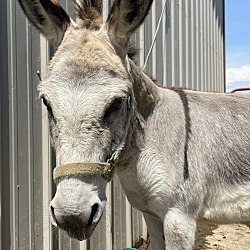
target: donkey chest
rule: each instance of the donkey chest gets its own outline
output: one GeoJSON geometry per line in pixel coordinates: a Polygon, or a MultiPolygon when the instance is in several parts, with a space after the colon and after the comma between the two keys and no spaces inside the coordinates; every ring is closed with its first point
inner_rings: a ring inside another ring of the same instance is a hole
{"type": "Polygon", "coordinates": [[[128,200],[132,206],[141,211],[146,211],[149,209],[147,199],[147,192],[143,186],[135,177],[135,175],[133,175],[129,173],[130,174],[127,174],[119,176],[119,178],[120,182],[128,200]]]}
{"type": "Polygon", "coordinates": [[[127,197],[131,205],[137,209],[143,212],[151,212],[155,213],[161,209],[161,204],[158,200],[162,200],[161,193],[154,189],[153,185],[151,185],[152,180],[151,179],[150,175],[139,175],[139,177],[137,172],[132,171],[130,172],[119,176],[120,182],[127,197]]]}

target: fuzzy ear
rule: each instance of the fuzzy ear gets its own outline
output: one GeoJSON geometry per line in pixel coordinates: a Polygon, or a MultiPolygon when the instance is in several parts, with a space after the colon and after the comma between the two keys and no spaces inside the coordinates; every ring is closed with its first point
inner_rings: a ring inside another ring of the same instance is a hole
{"type": "Polygon", "coordinates": [[[51,42],[57,45],[59,45],[62,39],[67,28],[70,24],[70,18],[60,5],[56,0],[18,0],[24,12],[28,18],[39,31],[51,42]]]}
{"type": "Polygon", "coordinates": [[[114,45],[119,48],[126,48],[129,40],[130,35],[139,27],[144,20],[148,13],[152,4],[153,0],[115,0],[109,15],[106,23],[110,39],[114,45]]]}

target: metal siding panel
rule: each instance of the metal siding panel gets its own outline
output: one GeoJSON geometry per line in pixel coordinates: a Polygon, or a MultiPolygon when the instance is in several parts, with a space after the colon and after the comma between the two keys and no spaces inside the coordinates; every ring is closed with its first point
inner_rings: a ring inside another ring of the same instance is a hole
{"type": "Polygon", "coordinates": [[[105,21],[107,19],[109,11],[109,2],[107,1],[103,1],[103,21],[105,21]]]}
{"type": "MultiPolygon", "coordinates": [[[[219,72],[218,77],[218,81],[220,85],[219,88],[220,88],[220,92],[222,92],[223,91],[221,87],[222,82],[221,81],[222,70],[221,69],[221,53],[220,48],[221,50],[220,45],[220,31],[221,33],[220,24],[220,16],[217,17],[218,21],[218,28],[217,41],[218,57],[218,68],[219,72]]],[[[219,9],[221,13],[221,1],[219,1],[219,9]]]]}
{"type": "MultiPolygon", "coordinates": [[[[152,12],[150,12],[148,16],[146,18],[144,22],[144,52],[140,52],[143,53],[144,53],[144,57],[147,58],[148,53],[150,49],[152,41],[152,33],[153,33],[151,24],[152,22],[152,12]]],[[[148,74],[152,76],[152,59],[151,55],[148,59],[145,70],[148,74]]]]}
{"type": "Polygon", "coordinates": [[[174,59],[174,63],[173,66],[175,70],[174,73],[174,80],[173,84],[176,86],[181,86],[180,84],[179,69],[180,71],[179,62],[179,55],[180,51],[179,44],[179,3],[178,1],[174,1],[173,8],[174,30],[174,42],[173,47],[174,45],[174,51],[173,49],[174,55],[173,54],[174,59]]]}
{"type": "Polygon", "coordinates": [[[188,73],[188,85],[191,88],[193,80],[192,67],[193,69],[192,62],[192,55],[193,51],[192,42],[192,6],[190,1],[187,8],[187,13],[188,21],[187,19],[188,25],[188,31],[187,29],[188,34],[187,45],[188,56],[187,62],[188,60],[188,65],[187,69],[188,73]]]}
{"type": "Polygon", "coordinates": [[[218,92],[221,92],[220,83],[220,67],[219,69],[220,61],[219,48],[218,44],[219,40],[219,19],[218,14],[220,11],[220,1],[216,1],[216,11],[215,9],[216,15],[216,26],[215,24],[216,29],[215,33],[216,37],[216,90],[217,88],[218,92]]]}
{"type": "MultiPolygon", "coordinates": [[[[151,8],[151,31],[152,29],[151,38],[151,42],[152,44],[155,35],[157,24],[157,19],[156,6],[156,2],[154,1],[151,8]]],[[[151,75],[153,78],[157,78],[156,71],[157,62],[156,59],[156,48],[157,44],[155,43],[152,49],[151,56],[150,54],[152,64],[151,65],[151,75]]],[[[157,36],[158,38],[158,33],[157,36]]]]}
{"type": "Polygon", "coordinates": [[[18,211],[19,221],[18,225],[19,229],[19,248],[24,249],[32,245],[32,236],[30,227],[33,223],[32,213],[29,211],[31,207],[30,198],[31,192],[30,188],[33,172],[30,163],[30,127],[31,127],[29,115],[30,102],[28,102],[29,90],[28,86],[29,82],[30,50],[29,38],[28,27],[24,16],[20,9],[17,9],[16,16],[16,26],[17,38],[16,47],[17,55],[16,53],[17,69],[17,116],[17,148],[18,152],[17,159],[17,167],[18,181],[16,190],[19,194],[18,201],[18,211]]]}
{"type": "Polygon", "coordinates": [[[133,208],[132,209],[132,239],[133,243],[138,241],[138,236],[140,232],[140,222],[139,224],[140,217],[140,213],[137,209],[133,208]]]}
{"type": "Polygon", "coordinates": [[[33,229],[34,249],[40,249],[43,244],[43,212],[39,209],[43,207],[43,201],[41,198],[43,195],[43,179],[42,158],[41,154],[42,150],[42,135],[41,112],[41,102],[34,97],[38,95],[37,88],[38,78],[36,74],[37,70],[41,71],[40,70],[40,35],[36,29],[32,28],[32,53],[31,57],[32,63],[32,72],[30,82],[30,94],[29,98],[31,107],[30,112],[32,114],[30,117],[30,123],[32,127],[30,132],[32,133],[31,138],[30,151],[34,150],[31,158],[31,165],[33,169],[33,176],[32,185],[33,193],[31,197],[32,201],[29,201],[33,204],[31,204],[33,216],[33,229]]]}
{"type": "Polygon", "coordinates": [[[185,83],[186,75],[185,50],[186,44],[185,35],[185,0],[180,0],[178,4],[178,10],[179,28],[179,35],[178,33],[179,39],[179,55],[178,59],[179,61],[178,65],[179,69],[179,77],[178,75],[179,81],[179,86],[182,87],[187,83],[185,83]]]}
{"type": "Polygon", "coordinates": [[[225,64],[225,56],[226,58],[225,51],[225,1],[223,1],[222,4],[222,10],[223,14],[221,18],[222,18],[222,31],[221,35],[223,39],[222,47],[221,48],[223,57],[222,55],[222,68],[223,82],[222,80],[223,88],[223,92],[227,91],[226,90],[226,82],[224,81],[226,81],[225,77],[226,79],[225,71],[226,73],[225,64]]]}
{"type": "Polygon", "coordinates": [[[221,92],[221,88],[220,75],[221,74],[220,69],[220,59],[219,42],[219,31],[220,33],[219,24],[219,19],[217,11],[218,12],[220,12],[220,1],[219,1],[217,2],[216,3],[216,32],[216,53],[217,59],[216,57],[217,61],[217,70],[216,77],[217,87],[216,87],[219,92],[221,92]]]}
{"type": "MultiPolygon", "coordinates": [[[[155,48],[155,70],[156,78],[160,85],[164,84],[163,83],[163,43],[162,44],[163,38],[163,32],[162,28],[163,24],[163,20],[162,19],[160,25],[156,39],[155,48]]],[[[156,19],[155,21],[157,25],[162,12],[163,7],[162,2],[158,1],[156,1],[156,19]]]]}
{"type": "Polygon", "coordinates": [[[175,1],[170,0],[170,28],[171,36],[170,34],[171,40],[170,42],[171,46],[170,50],[171,60],[170,64],[171,70],[171,83],[170,81],[171,86],[175,86],[176,84],[176,73],[175,73],[177,70],[175,63],[175,52],[176,48],[175,43],[175,1]]]}
{"type": "MultiPolygon", "coordinates": [[[[163,67],[162,72],[162,84],[163,86],[167,86],[167,62],[166,58],[167,54],[167,45],[166,47],[167,39],[167,7],[163,15],[162,24],[162,48],[163,52],[161,53],[163,54],[162,59],[162,63],[163,67]]],[[[166,1],[166,6],[168,1],[166,0],[164,1],[162,1],[162,7],[163,9],[166,1]]]]}
{"type": "MultiPolygon", "coordinates": [[[[87,246],[87,241],[83,241],[79,243],[81,244],[80,245],[79,250],[87,250],[88,249],[87,246]]],[[[111,248],[110,247],[110,249],[111,249],[111,248]]]]}
{"type": "MultiPolygon", "coordinates": [[[[113,245],[113,238],[115,237],[114,234],[112,226],[112,202],[111,204],[112,198],[112,181],[110,184],[109,182],[106,189],[107,201],[105,212],[105,229],[102,225],[102,231],[106,238],[106,248],[107,250],[112,249],[113,245]]],[[[102,247],[102,242],[99,242],[100,246],[102,247]]]]}
{"type": "Polygon", "coordinates": [[[211,65],[211,3],[210,5],[211,1],[212,0],[208,0],[207,3],[207,35],[208,44],[207,42],[208,50],[208,65],[207,63],[208,69],[208,91],[212,91],[211,78],[212,71],[211,68],[212,68],[211,65]]]}
{"type": "MultiPolygon", "coordinates": [[[[41,130],[41,134],[42,146],[41,150],[42,154],[42,189],[43,189],[42,193],[43,207],[42,205],[43,211],[43,249],[52,249],[53,242],[52,227],[50,222],[50,218],[48,208],[49,210],[49,205],[52,194],[52,187],[51,182],[52,178],[51,159],[51,150],[49,136],[49,127],[46,106],[42,105],[40,100],[41,109],[40,114],[40,119],[37,120],[40,122],[42,127],[41,130]]],[[[48,43],[44,37],[40,34],[40,53],[41,69],[40,74],[41,72],[41,78],[44,79],[46,72],[46,67],[49,59],[48,50],[48,43]]]]}
{"type": "Polygon", "coordinates": [[[67,233],[61,230],[58,230],[58,249],[63,250],[75,250],[79,249],[80,245],[79,247],[79,241],[72,239],[66,234],[67,233]]]}
{"type": "Polygon", "coordinates": [[[211,83],[211,89],[213,93],[215,91],[214,80],[214,44],[213,40],[214,38],[214,34],[213,30],[214,22],[213,9],[212,0],[210,0],[210,16],[211,20],[210,31],[210,57],[211,63],[210,61],[211,69],[211,80],[209,81],[211,81],[210,85],[211,83]]]}
{"type": "Polygon", "coordinates": [[[204,3],[203,1],[199,1],[200,3],[200,10],[199,8],[200,16],[200,49],[200,72],[201,78],[200,76],[199,90],[203,90],[203,86],[202,84],[204,80],[204,36],[203,15],[203,7],[204,3]]]}
{"type": "Polygon", "coordinates": [[[216,39],[216,26],[217,22],[216,17],[216,9],[215,9],[217,4],[212,1],[212,5],[213,21],[213,25],[212,30],[213,36],[212,40],[213,38],[213,80],[214,92],[218,92],[217,87],[217,82],[216,78],[217,74],[217,62],[216,39]]]}
{"type": "Polygon", "coordinates": [[[113,217],[112,215],[113,225],[112,230],[114,234],[113,241],[113,249],[121,249],[130,246],[131,242],[133,241],[127,242],[127,237],[131,238],[132,237],[128,235],[131,234],[131,224],[127,226],[127,216],[130,215],[126,213],[127,208],[126,207],[127,205],[125,195],[121,187],[117,177],[115,176],[113,183],[113,193],[112,197],[113,209],[113,217]]]}
{"type": "Polygon", "coordinates": [[[192,0],[192,28],[191,26],[192,32],[192,89],[197,89],[197,83],[196,85],[197,79],[197,63],[196,59],[197,53],[196,33],[196,24],[197,26],[196,19],[196,0],[192,0]]]}
{"type": "MultiPolygon", "coordinates": [[[[220,26],[219,39],[219,45],[220,61],[220,78],[221,84],[224,83],[224,66],[225,64],[224,59],[225,57],[224,52],[224,48],[223,33],[226,32],[222,29],[224,29],[224,19],[221,14],[219,17],[220,22],[219,28],[220,26]]],[[[224,12],[224,1],[221,1],[221,12],[224,12]]],[[[223,89],[220,91],[224,92],[224,86],[223,89]]]]}
{"type": "Polygon", "coordinates": [[[215,20],[214,27],[214,36],[215,52],[215,84],[216,92],[220,92],[219,87],[218,89],[219,85],[219,81],[218,76],[219,76],[218,65],[218,42],[217,44],[218,40],[218,20],[216,10],[217,12],[218,6],[219,3],[217,1],[215,2],[214,11],[215,20]]]}
{"type": "Polygon", "coordinates": [[[18,220],[18,192],[16,191],[17,183],[17,172],[16,168],[17,164],[16,158],[17,152],[17,138],[16,134],[17,128],[17,124],[16,119],[17,121],[16,102],[17,98],[16,97],[17,93],[16,82],[16,50],[15,43],[16,45],[15,21],[16,17],[15,16],[16,11],[14,2],[10,0],[9,5],[9,27],[8,25],[9,31],[9,45],[10,43],[9,52],[9,58],[10,58],[8,66],[9,68],[9,86],[10,92],[9,99],[8,104],[9,102],[9,110],[10,114],[9,119],[9,133],[10,143],[9,141],[10,149],[10,160],[9,164],[10,172],[10,219],[9,217],[11,227],[10,244],[13,249],[19,249],[18,220]]]}
{"type": "Polygon", "coordinates": [[[201,39],[201,15],[200,11],[201,5],[201,1],[197,0],[196,10],[197,20],[197,31],[196,29],[197,35],[197,78],[196,89],[199,90],[200,90],[200,84],[202,80],[201,71],[201,59],[203,55],[202,56],[201,39]]]}
{"type": "Polygon", "coordinates": [[[203,19],[204,37],[204,74],[203,87],[203,91],[207,91],[207,83],[208,85],[207,76],[208,72],[207,71],[207,46],[208,48],[207,43],[207,8],[206,4],[207,6],[207,1],[205,1],[203,7],[203,13],[204,17],[203,15],[204,21],[203,19]]]}
{"type": "Polygon", "coordinates": [[[173,77],[172,69],[173,71],[172,62],[172,35],[173,37],[172,30],[173,27],[172,22],[171,15],[172,11],[171,4],[171,0],[165,0],[167,1],[166,16],[166,25],[165,23],[166,31],[166,41],[165,39],[166,45],[166,57],[164,61],[166,62],[167,71],[166,74],[166,86],[172,86],[173,81],[173,77]]]}
{"type": "Polygon", "coordinates": [[[10,201],[11,197],[10,192],[10,178],[9,157],[10,155],[9,148],[9,89],[10,91],[9,84],[8,74],[9,56],[8,46],[10,39],[8,32],[10,28],[8,19],[11,17],[6,13],[9,13],[7,1],[5,1],[1,3],[0,14],[0,32],[1,36],[6,37],[6,39],[0,39],[0,101],[0,135],[1,139],[0,146],[0,249],[11,249],[11,235],[12,235],[10,223],[11,212],[10,205],[10,201]]]}
{"type": "Polygon", "coordinates": [[[145,60],[145,55],[144,50],[145,52],[144,41],[145,32],[144,29],[145,31],[144,23],[143,23],[140,28],[139,31],[138,37],[136,45],[137,45],[139,49],[140,47],[139,60],[139,65],[142,69],[143,68],[145,60]]]}
{"type": "Polygon", "coordinates": [[[18,31],[17,36],[20,41],[19,43],[17,39],[17,52],[27,52],[25,53],[17,54],[17,85],[17,110],[18,126],[17,135],[19,156],[18,157],[18,184],[17,186],[19,194],[19,235],[20,249],[26,249],[28,245],[30,249],[39,249],[43,241],[43,231],[42,214],[39,208],[43,206],[41,198],[42,193],[41,164],[41,158],[40,154],[41,150],[40,138],[41,132],[41,126],[37,119],[40,119],[40,105],[38,105],[34,96],[37,96],[36,86],[37,80],[35,71],[40,68],[39,56],[40,52],[40,45],[39,41],[40,37],[36,31],[31,32],[31,26],[27,24],[22,12],[20,10],[19,5],[17,5],[17,21],[16,26],[18,31]],[[23,74],[19,75],[21,71],[23,74]]]}
{"type": "Polygon", "coordinates": [[[204,27],[205,43],[205,72],[204,85],[204,89],[205,91],[209,91],[208,74],[209,74],[208,69],[208,59],[209,61],[208,55],[209,51],[208,50],[208,12],[207,1],[205,1],[204,6],[204,27]]]}

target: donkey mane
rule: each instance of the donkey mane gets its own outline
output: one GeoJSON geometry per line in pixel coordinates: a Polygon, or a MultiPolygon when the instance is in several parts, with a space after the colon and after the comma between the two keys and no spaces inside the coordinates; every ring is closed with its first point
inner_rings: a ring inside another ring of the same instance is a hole
{"type": "Polygon", "coordinates": [[[78,2],[75,0],[74,0],[78,17],[83,21],[86,28],[92,30],[96,30],[100,29],[102,22],[102,0],[82,0],[79,2],[78,2]]]}

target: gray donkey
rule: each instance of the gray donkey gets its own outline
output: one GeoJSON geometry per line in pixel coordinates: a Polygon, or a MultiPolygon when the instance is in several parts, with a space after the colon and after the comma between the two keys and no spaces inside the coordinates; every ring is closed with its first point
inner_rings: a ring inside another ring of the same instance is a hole
{"type": "Polygon", "coordinates": [[[138,67],[128,58],[128,42],[131,35],[140,25],[149,11],[153,0],[115,0],[106,22],[102,25],[102,0],[86,0],[76,3],[78,15],[82,24],[75,24],[55,0],[18,0],[29,20],[53,43],[59,46],[56,53],[49,66],[47,76],[38,86],[41,97],[48,110],[52,143],[56,153],[56,168],[53,175],[58,188],[50,206],[52,222],[55,226],[64,230],[72,237],[81,240],[89,238],[101,218],[106,202],[105,190],[107,182],[111,180],[114,169],[131,204],[136,208],[143,212],[148,228],[154,250],[169,249],[192,249],[194,244],[197,218],[202,217],[221,223],[246,222],[250,220],[250,99],[246,96],[196,92],[179,89],[166,89],[159,87],[138,67]]]}

